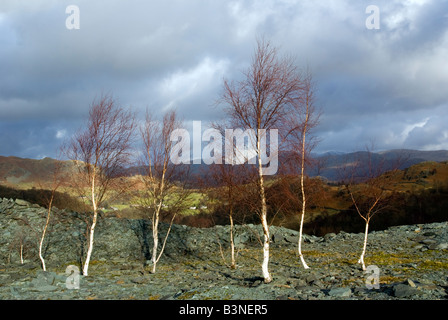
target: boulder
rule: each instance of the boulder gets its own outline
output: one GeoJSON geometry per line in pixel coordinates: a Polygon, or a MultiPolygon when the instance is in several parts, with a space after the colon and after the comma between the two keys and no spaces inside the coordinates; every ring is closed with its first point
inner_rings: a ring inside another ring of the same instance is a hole
{"type": "Polygon", "coordinates": [[[352,292],[350,288],[344,287],[335,287],[337,288],[332,288],[328,293],[330,296],[335,297],[350,297],[352,292]]]}
{"type": "Polygon", "coordinates": [[[32,204],[27,201],[20,199],[16,199],[15,202],[16,205],[21,206],[32,206],[30,205],[32,204]]]}
{"type": "Polygon", "coordinates": [[[407,298],[414,295],[419,293],[417,288],[408,284],[401,283],[393,286],[393,292],[395,297],[400,298],[407,298]]]}

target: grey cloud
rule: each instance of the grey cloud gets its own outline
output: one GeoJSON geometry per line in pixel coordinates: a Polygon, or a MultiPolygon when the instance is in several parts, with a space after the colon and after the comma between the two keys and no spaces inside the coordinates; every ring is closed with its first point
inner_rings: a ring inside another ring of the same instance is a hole
{"type": "Polygon", "coordinates": [[[56,123],[52,121],[20,120],[21,121],[12,121],[8,122],[0,121],[0,135],[1,155],[8,156],[16,156],[26,158],[35,158],[39,159],[45,157],[50,157],[57,158],[59,155],[59,148],[66,137],[66,132],[72,132],[78,128],[71,121],[61,121],[56,123]]]}
{"type": "Polygon", "coordinates": [[[413,148],[421,148],[423,145],[425,150],[435,150],[448,149],[448,129],[447,125],[448,121],[448,116],[446,112],[437,114],[433,112],[430,112],[427,118],[422,119],[422,121],[410,131],[406,139],[406,144],[413,148]]]}
{"type": "Polygon", "coordinates": [[[211,107],[219,94],[223,77],[236,80],[249,62],[257,35],[264,35],[285,53],[294,55],[300,68],[309,66],[317,83],[318,101],[323,110],[321,124],[315,131],[323,140],[318,148],[332,150],[352,150],[374,139],[380,148],[408,145],[420,149],[446,145],[447,137],[436,132],[444,132],[441,121],[436,121],[448,106],[448,65],[446,61],[448,42],[448,1],[375,1],[381,12],[381,30],[366,30],[365,25],[367,1],[189,1],[173,0],[160,2],[139,0],[125,1],[50,0],[16,1],[5,0],[0,3],[0,131],[4,147],[1,152],[31,157],[46,154],[58,140],[55,136],[63,123],[68,135],[83,122],[92,100],[102,93],[111,93],[123,104],[141,112],[147,107],[156,111],[175,106],[186,120],[212,120],[222,116],[220,109],[211,107]],[[79,30],[65,29],[66,5],[79,5],[81,21],[79,30]],[[430,116],[426,126],[411,128],[430,116]],[[41,141],[32,138],[35,132],[41,132],[41,141]]]}

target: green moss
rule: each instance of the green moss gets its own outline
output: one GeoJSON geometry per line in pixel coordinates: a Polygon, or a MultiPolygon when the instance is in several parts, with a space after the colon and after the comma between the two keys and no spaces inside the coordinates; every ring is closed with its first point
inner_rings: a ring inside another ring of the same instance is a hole
{"type": "Polygon", "coordinates": [[[389,284],[403,282],[406,278],[407,277],[389,276],[381,276],[380,274],[380,284],[389,284]]]}
{"type": "Polygon", "coordinates": [[[366,265],[373,264],[380,266],[383,265],[389,265],[410,263],[415,262],[415,258],[411,256],[406,253],[387,253],[383,251],[375,251],[373,252],[366,252],[365,261],[366,265]]]}
{"type": "Polygon", "coordinates": [[[199,293],[199,291],[189,291],[184,293],[177,298],[180,300],[188,300],[192,299],[193,296],[199,293]]]}
{"type": "Polygon", "coordinates": [[[90,266],[103,265],[107,262],[106,261],[96,260],[91,260],[89,263],[90,266]]]}
{"type": "Polygon", "coordinates": [[[79,261],[71,261],[69,262],[68,262],[63,265],[63,266],[65,270],[68,266],[73,265],[79,267],[81,270],[81,267],[79,261]]]}
{"type": "Polygon", "coordinates": [[[357,283],[359,281],[359,277],[354,277],[352,278],[342,279],[342,286],[350,286],[357,283]]]}
{"type": "Polygon", "coordinates": [[[448,270],[448,261],[444,260],[440,261],[434,260],[424,260],[426,261],[422,261],[418,266],[419,269],[427,270],[440,271],[444,271],[448,270]]]}

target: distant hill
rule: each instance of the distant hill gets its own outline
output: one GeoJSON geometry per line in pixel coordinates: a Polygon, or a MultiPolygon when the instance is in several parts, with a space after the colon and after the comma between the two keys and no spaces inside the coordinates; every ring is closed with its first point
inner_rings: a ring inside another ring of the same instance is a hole
{"type": "Polygon", "coordinates": [[[59,164],[62,173],[67,173],[74,168],[71,161],[61,161],[46,157],[40,160],[34,159],[21,158],[12,156],[8,157],[0,156],[0,184],[13,187],[26,188],[36,187],[39,185],[45,186],[49,184],[53,176],[54,168],[59,164]]]}
{"type": "MultiPolygon", "coordinates": [[[[44,185],[50,182],[55,165],[58,163],[62,165],[62,171],[68,172],[74,168],[71,161],[61,161],[49,158],[39,159],[28,159],[11,156],[8,157],[0,156],[0,184],[14,187],[25,188],[37,187],[39,184],[44,185]]],[[[423,151],[403,149],[378,152],[371,154],[371,160],[380,162],[384,159],[387,164],[386,167],[392,167],[398,160],[400,163],[399,169],[405,169],[415,164],[427,161],[436,161],[434,162],[448,161],[448,150],[428,151],[423,151]]],[[[350,153],[331,152],[322,154],[314,155],[317,164],[308,170],[309,176],[320,176],[332,181],[337,180],[340,167],[347,163],[355,161],[367,161],[369,154],[364,151],[350,153]]],[[[200,175],[207,171],[208,165],[192,165],[190,169],[193,174],[200,175]]],[[[128,175],[134,175],[142,172],[141,167],[128,168],[128,175]]]]}
{"type": "MultiPolygon", "coordinates": [[[[398,169],[405,169],[417,164],[428,161],[440,162],[444,161],[448,161],[448,150],[426,151],[422,151],[406,149],[397,149],[392,150],[370,153],[371,161],[374,163],[378,163],[383,162],[385,170],[394,168],[398,165],[398,169]]],[[[332,181],[338,180],[341,167],[348,163],[359,161],[366,164],[369,158],[369,154],[367,151],[358,151],[360,152],[344,153],[331,152],[322,154],[315,154],[314,157],[316,164],[307,172],[311,176],[320,176],[332,181]]]]}

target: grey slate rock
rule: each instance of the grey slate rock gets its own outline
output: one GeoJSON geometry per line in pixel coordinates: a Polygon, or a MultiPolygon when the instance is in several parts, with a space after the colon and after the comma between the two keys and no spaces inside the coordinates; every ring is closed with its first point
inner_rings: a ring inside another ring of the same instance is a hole
{"type": "Polygon", "coordinates": [[[400,298],[408,298],[414,295],[419,293],[418,289],[407,284],[398,284],[393,286],[393,292],[395,297],[400,298]]]}
{"type": "Polygon", "coordinates": [[[15,202],[16,205],[23,206],[27,206],[25,207],[32,206],[30,205],[32,204],[27,201],[19,199],[16,199],[15,202]]]}
{"type": "MultiPolygon", "coordinates": [[[[441,223],[394,227],[384,231],[376,231],[369,234],[367,257],[376,250],[388,256],[395,253],[412,255],[412,259],[382,264],[380,277],[387,276],[398,278],[401,283],[382,283],[379,290],[368,290],[365,285],[365,275],[357,263],[348,260],[354,252],[357,258],[364,234],[354,234],[342,232],[321,237],[303,235],[305,258],[312,268],[304,270],[296,254],[298,235],[295,231],[279,227],[272,227],[271,231],[275,238],[272,248],[271,270],[274,282],[265,285],[260,277],[260,249],[257,238],[263,234],[259,225],[236,226],[237,241],[245,248],[237,258],[238,269],[230,270],[223,262],[220,253],[220,243],[227,260],[229,251],[228,226],[219,226],[201,229],[174,224],[156,274],[145,274],[144,263],[150,256],[152,245],[150,223],[140,220],[109,218],[101,218],[97,228],[90,275],[86,277],[81,276],[80,290],[68,290],[65,285],[67,277],[64,273],[68,264],[78,264],[86,227],[81,215],[61,211],[53,216],[56,220],[48,237],[48,246],[45,257],[48,269],[53,272],[42,272],[37,250],[30,247],[25,252],[26,263],[21,266],[13,240],[18,230],[23,226],[19,224],[20,218],[26,217],[40,228],[45,221],[45,211],[31,206],[19,205],[13,200],[0,198],[0,299],[84,299],[88,298],[107,299],[197,299],[323,299],[327,300],[354,299],[396,300],[401,299],[447,299],[448,280],[445,270],[434,268],[418,270],[422,261],[448,261],[448,223],[441,223]],[[12,206],[6,213],[1,211],[6,206],[12,206]],[[430,251],[434,247],[438,252],[430,251]]],[[[167,225],[162,223],[160,235],[167,231],[167,225]]]]}
{"type": "Polygon", "coordinates": [[[330,296],[335,297],[350,297],[352,293],[351,289],[346,287],[335,287],[337,288],[332,288],[328,293],[330,296]]]}
{"type": "MultiPolygon", "coordinates": [[[[44,287],[49,285],[53,286],[55,284],[56,274],[52,272],[49,272],[41,271],[37,273],[37,277],[30,282],[37,288],[42,287],[44,287]]],[[[42,290],[45,291],[47,290],[42,290]]]]}
{"type": "Polygon", "coordinates": [[[38,286],[33,289],[40,292],[48,292],[55,291],[59,289],[57,286],[49,285],[41,285],[43,286],[38,286]]]}

